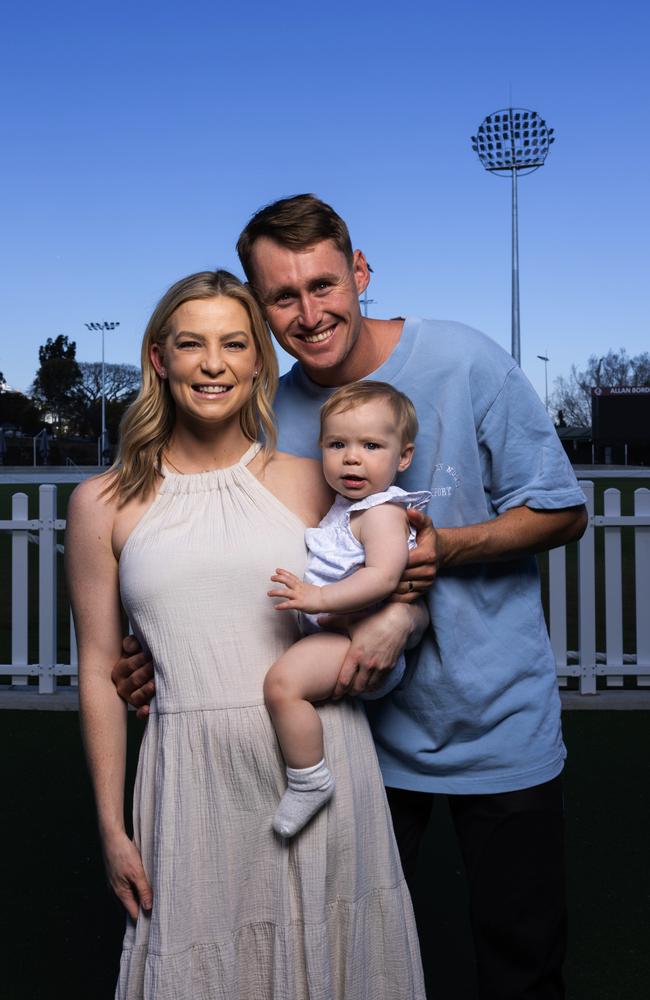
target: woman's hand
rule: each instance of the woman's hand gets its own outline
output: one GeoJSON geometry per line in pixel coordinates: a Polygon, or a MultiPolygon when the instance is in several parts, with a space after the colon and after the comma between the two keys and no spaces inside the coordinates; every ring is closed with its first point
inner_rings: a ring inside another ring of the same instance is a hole
{"type": "Polygon", "coordinates": [[[140,907],[146,911],[151,911],[153,900],[152,889],[146,876],[139,851],[133,842],[124,832],[104,838],[103,843],[104,860],[109,883],[118,898],[127,911],[132,920],[137,921],[140,907]]]}
{"type": "Polygon", "coordinates": [[[306,583],[292,573],[279,567],[271,578],[273,582],[282,584],[282,588],[267,591],[268,597],[281,598],[281,602],[275,605],[276,610],[295,610],[315,614],[325,611],[322,596],[322,587],[306,583]]]}

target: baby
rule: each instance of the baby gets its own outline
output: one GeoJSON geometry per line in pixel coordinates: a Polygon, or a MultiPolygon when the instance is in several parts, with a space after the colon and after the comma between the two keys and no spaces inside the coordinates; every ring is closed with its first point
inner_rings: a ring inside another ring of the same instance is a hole
{"type": "MultiPolygon", "coordinates": [[[[309,552],[304,581],[285,569],[277,569],[271,580],[283,586],[267,593],[282,600],[275,606],[278,611],[302,611],[305,636],[291,647],[267,672],[264,687],[265,702],[276,730],[287,768],[288,787],[273,819],[273,829],[285,838],[295,835],[334,793],[334,780],[324,761],[322,725],[313,704],[331,697],[350,642],[346,635],[331,631],[321,631],[317,620],[320,615],[370,610],[393,594],[407,565],[409,549],[415,547],[415,532],[409,524],[406,507],[424,508],[431,496],[428,492],[408,493],[393,485],[396,475],[410,467],[418,423],[412,401],[385,382],[363,381],[339,388],[322,407],[320,441],[325,479],[338,495],[333,505],[318,527],[305,532],[309,552]]],[[[364,697],[379,697],[391,691],[402,679],[405,664],[401,656],[381,691],[364,697]]]]}

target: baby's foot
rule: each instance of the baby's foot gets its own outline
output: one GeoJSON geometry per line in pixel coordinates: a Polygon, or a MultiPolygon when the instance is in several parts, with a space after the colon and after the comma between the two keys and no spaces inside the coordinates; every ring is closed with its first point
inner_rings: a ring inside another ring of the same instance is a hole
{"type": "Polygon", "coordinates": [[[273,820],[273,829],[284,838],[291,838],[304,827],[307,823],[332,797],[334,790],[334,778],[322,759],[318,764],[303,769],[287,768],[288,787],[281,800],[273,820]]]}

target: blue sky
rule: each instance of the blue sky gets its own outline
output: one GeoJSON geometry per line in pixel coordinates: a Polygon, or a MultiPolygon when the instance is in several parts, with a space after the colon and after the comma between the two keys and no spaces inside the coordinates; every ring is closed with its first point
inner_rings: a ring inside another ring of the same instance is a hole
{"type": "Polygon", "coordinates": [[[363,248],[374,269],[371,315],[413,314],[461,320],[510,347],[510,190],[508,181],[485,173],[468,141],[485,115],[508,105],[538,110],[558,136],[544,168],[519,182],[522,366],[542,396],[545,371],[535,355],[549,353],[549,380],[593,354],[624,346],[631,355],[650,348],[648,274],[648,5],[640,2],[440,2],[352,4],[250,3],[237,8],[212,2],[35,2],[5,11],[0,51],[2,243],[0,265],[1,369],[12,386],[25,390],[36,370],[38,345],[62,332],[77,341],[80,360],[98,360],[101,343],[83,327],[90,320],[120,320],[120,329],[107,337],[107,360],[137,362],[143,326],[157,298],[172,280],[196,270],[223,265],[240,274],[233,244],[252,211],[280,196],[311,190],[332,203],[349,223],[354,245],[363,248]]]}

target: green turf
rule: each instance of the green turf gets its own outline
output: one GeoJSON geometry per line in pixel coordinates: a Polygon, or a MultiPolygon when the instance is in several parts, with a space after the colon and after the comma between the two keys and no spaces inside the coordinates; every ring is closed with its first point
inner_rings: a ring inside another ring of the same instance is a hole
{"type": "MultiPolygon", "coordinates": [[[[0,1000],[111,1000],[113,993],[124,921],[104,883],[89,786],[83,765],[76,713],[0,711],[0,748],[5,788],[2,829],[3,888],[3,966],[0,978],[0,1000]]],[[[566,712],[565,732],[569,755],[565,781],[568,817],[569,897],[571,933],[568,967],[568,1000],[638,1000],[646,995],[650,976],[650,887],[647,834],[650,824],[650,757],[648,750],[649,712],[566,712]]],[[[425,939],[424,962],[432,1000],[475,1000],[471,945],[468,934],[464,877],[443,799],[434,814],[421,867],[417,905],[425,939]]],[[[131,776],[141,727],[132,716],[129,721],[131,776]]]]}

